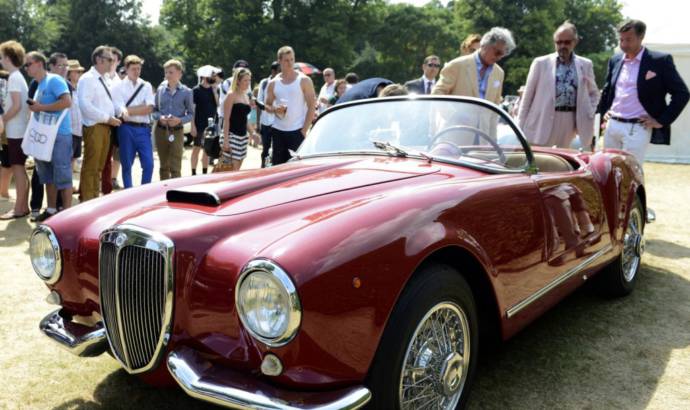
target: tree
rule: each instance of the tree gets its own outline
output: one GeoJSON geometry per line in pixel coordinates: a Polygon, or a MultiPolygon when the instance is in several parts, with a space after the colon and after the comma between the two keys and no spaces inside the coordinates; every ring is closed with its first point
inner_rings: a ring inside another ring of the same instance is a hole
{"type": "Polygon", "coordinates": [[[513,32],[517,47],[513,54],[500,63],[506,72],[504,94],[515,93],[518,87],[525,81],[532,59],[538,56],[554,52],[552,36],[555,29],[565,20],[569,20],[577,26],[582,40],[575,52],[592,59],[595,64],[595,71],[599,84],[603,83],[605,69],[605,60],[615,42],[615,27],[622,18],[620,12],[621,7],[616,0],[516,0],[512,1],[490,0],[457,0],[454,4],[456,17],[465,31],[482,33],[494,26],[505,26],[513,32]]]}

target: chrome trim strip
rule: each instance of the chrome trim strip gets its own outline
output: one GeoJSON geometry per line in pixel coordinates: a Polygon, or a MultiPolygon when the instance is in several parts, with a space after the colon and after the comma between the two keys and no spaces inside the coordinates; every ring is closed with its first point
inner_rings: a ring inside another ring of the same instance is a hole
{"type": "Polygon", "coordinates": [[[97,356],[105,352],[108,346],[105,329],[100,321],[97,326],[93,328],[67,320],[60,314],[60,309],[52,312],[42,319],[39,324],[39,328],[41,332],[59,345],[73,354],[82,357],[92,357],[97,356]]]}
{"type": "Polygon", "coordinates": [[[512,307],[505,312],[508,319],[509,319],[549,292],[563,283],[584,269],[601,256],[613,249],[613,245],[609,244],[607,246],[589,257],[576,266],[572,268],[527,298],[512,307]]]}
{"type": "MultiPolygon", "coordinates": [[[[124,362],[115,353],[114,355],[128,373],[133,374],[146,372],[156,367],[162,358],[166,346],[170,337],[172,323],[173,309],[174,275],[174,244],[170,238],[158,232],[153,231],[131,224],[120,224],[107,229],[99,237],[100,243],[107,242],[114,244],[118,249],[115,256],[116,270],[116,280],[115,285],[117,289],[117,275],[119,275],[119,254],[122,248],[132,246],[143,248],[160,253],[163,257],[164,263],[164,281],[163,288],[165,292],[162,325],[151,360],[143,367],[135,369],[131,368],[129,356],[127,350],[119,303],[119,292],[116,292],[117,316],[121,342],[126,357],[124,362]],[[124,239],[118,240],[121,233],[125,235],[124,239]]],[[[99,297],[102,308],[103,304],[99,287],[99,297]]],[[[101,246],[99,246],[99,265],[101,258],[101,246]]],[[[108,342],[113,346],[107,331],[108,342]]]]}
{"type": "Polygon", "coordinates": [[[282,268],[272,261],[265,259],[256,259],[249,262],[242,270],[235,289],[235,302],[238,315],[245,329],[256,339],[270,347],[278,347],[283,346],[291,341],[295,336],[300,326],[301,322],[302,310],[299,296],[296,287],[288,274],[282,268]],[[287,292],[290,302],[290,310],[288,313],[288,326],[284,333],[274,338],[270,338],[257,334],[245,321],[245,314],[239,299],[241,286],[244,280],[250,275],[258,271],[262,271],[271,275],[279,280],[287,292]]]}
{"type": "Polygon", "coordinates": [[[56,258],[54,271],[52,273],[50,278],[46,278],[39,274],[35,267],[33,265],[33,259],[31,262],[35,272],[39,278],[49,285],[55,284],[61,277],[62,273],[62,264],[61,251],[57,237],[52,229],[48,226],[40,223],[32,232],[29,241],[30,245],[34,236],[39,233],[45,233],[51,243],[56,258]]]}
{"type": "MultiPolygon", "coordinates": [[[[235,409],[250,410],[262,409],[279,410],[334,410],[338,409],[347,410],[356,410],[365,405],[371,398],[371,392],[366,387],[360,386],[342,390],[342,395],[328,402],[307,404],[303,402],[304,397],[300,397],[298,401],[290,403],[284,400],[267,395],[266,391],[258,386],[252,389],[251,383],[246,383],[238,378],[227,378],[228,385],[219,384],[214,377],[204,377],[206,373],[213,370],[213,365],[195,360],[195,355],[189,348],[183,347],[178,350],[171,352],[168,356],[167,362],[170,373],[185,392],[192,397],[221,406],[235,409]],[[184,358],[189,356],[190,360],[184,358]]],[[[318,397],[322,395],[312,393],[312,397],[318,397]]]]}

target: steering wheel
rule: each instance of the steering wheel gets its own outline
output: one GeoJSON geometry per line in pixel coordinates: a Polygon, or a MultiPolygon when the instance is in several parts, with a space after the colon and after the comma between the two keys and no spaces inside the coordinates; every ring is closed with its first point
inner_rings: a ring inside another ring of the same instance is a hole
{"type": "MultiPolygon", "coordinates": [[[[475,133],[475,135],[480,137],[485,140],[495,149],[502,164],[506,164],[507,159],[503,150],[494,139],[484,132],[477,128],[465,125],[455,125],[446,128],[440,131],[433,136],[429,145],[429,152],[431,152],[434,146],[438,144],[437,140],[446,134],[459,131],[470,131],[475,133]]],[[[466,152],[461,147],[457,147],[461,153],[466,152]]]]}

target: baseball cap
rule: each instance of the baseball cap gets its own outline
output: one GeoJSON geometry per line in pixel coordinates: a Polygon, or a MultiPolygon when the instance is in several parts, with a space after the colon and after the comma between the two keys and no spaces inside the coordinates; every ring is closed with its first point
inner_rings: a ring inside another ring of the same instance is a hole
{"type": "Polygon", "coordinates": [[[247,61],[242,59],[235,61],[235,63],[233,65],[233,69],[240,68],[249,68],[249,65],[247,61]]]}

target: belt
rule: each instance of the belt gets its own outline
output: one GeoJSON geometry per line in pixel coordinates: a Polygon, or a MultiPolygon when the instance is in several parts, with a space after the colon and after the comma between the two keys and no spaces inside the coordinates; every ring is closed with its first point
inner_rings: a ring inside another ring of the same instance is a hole
{"type": "Polygon", "coordinates": [[[641,119],[637,118],[625,118],[614,116],[610,116],[610,119],[620,122],[625,123],[640,123],[641,121],[641,119]]]}
{"type": "Polygon", "coordinates": [[[182,130],[183,128],[183,126],[179,125],[178,126],[170,127],[163,126],[159,124],[156,126],[161,129],[167,130],[168,129],[173,131],[182,130]]]}
{"type": "Polygon", "coordinates": [[[150,124],[149,123],[145,123],[131,122],[125,121],[127,122],[123,122],[123,125],[127,125],[135,127],[142,127],[149,128],[150,126],[150,124]]]}
{"type": "Polygon", "coordinates": [[[575,112],[577,108],[573,107],[555,107],[555,111],[560,112],[575,112]]]}

